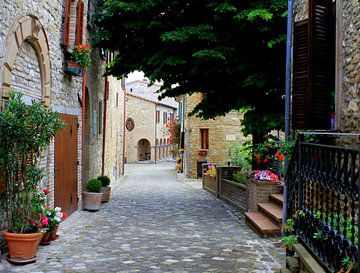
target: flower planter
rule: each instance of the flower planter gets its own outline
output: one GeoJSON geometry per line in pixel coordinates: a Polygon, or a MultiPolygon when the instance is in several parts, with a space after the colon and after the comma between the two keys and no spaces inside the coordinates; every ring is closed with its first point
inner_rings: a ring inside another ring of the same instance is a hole
{"type": "Polygon", "coordinates": [[[247,205],[247,186],[243,184],[238,183],[234,181],[226,179],[221,179],[219,187],[219,198],[223,200],[239,210],[243,212],[246,211],[247,205]]]}
{"type": "Polygon", "coordinates": [[[70,75],[77,76],[83,77],[83,70],[81,66],[75,62],[67,61],[66,64],[65,68],[65,72],[70,75]]]}
{"type": "Polygon", "coordinates": [[[34,262],[36,259],[36,255],[39,244],[43,236],[44,232],[24,234],[14,233],[8,232],[6,229],[3,233],[4,238],[7,242],[9,253],[7,258],[9,262],[17,264],[25,264],[34,262]]]}
{"type": "Polygon", "coordinates": [[[101,202],[103,203],[108,202],[110,197],[111,187],[107,186],[105,187],[103,187],[101,188],[102,192],[102,200],[101,202]]]}
{"type": "Polygon", "coordinates": [[[84,209],[90,211],[98,211],[100,208],[101,203],[102,199],[102,193],[87,192],[83,192],[84,198],[84,209]]]}
{"type": "Polygon", "coordinates": [[[51,241],[50,236],[51,232],[50,231],[46,231],[43,236],[41,240],[40,245],[49,245],[51,241]]]}
{"type": "Polygon", "coordinates": [[[57,233],[59,225],[56,225],[54,229],[50,231],[50,240],[54,240],[58,239],[58,237],[57,233]]]}
{"type": "Polygon", "coordinates": [[[207,150],[198,150],[198,155],[201,156],[206,156],[207,152],[207,150]]]}
{"type": "Polygon", "coordinates": [[[255,180],[257,179],[251,177],[248,182],[247,186],[248,204],[248,211],[254,211],[254,212],[258,211],[258,203],[261,203],[268,202],[270,194],[279,193],[281,192],[280,182],[274,182],[266,180],[255,180]]]}
{"type": "Polygon", "coordinates": [[[216,178],[215,176],[211,176],[206,174],[203,174],[202,179],[203,185],[203,189],[207,190],[210,193],[216,196],[217,196],[217,191],[218,193],[217,186],[216,178]]]}

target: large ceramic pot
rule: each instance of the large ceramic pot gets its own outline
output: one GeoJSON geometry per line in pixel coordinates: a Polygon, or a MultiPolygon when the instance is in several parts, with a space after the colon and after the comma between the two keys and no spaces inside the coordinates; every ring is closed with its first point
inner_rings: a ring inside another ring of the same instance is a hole
{"type": "Polygon", "coordinates": [[[96,211],[100,209],[100,207],[102,199],[102,193],[87,192],[83,192],[84,200],[84,209],[90,211],[96,211]]]}
{"type": "Polygon", "coordinates": [[[8,246],[9,253],[8,257],[8,261],[15,263],[19,263],[24,264],[34,262],[36,259],[36,255],[39,244],[43,236],[44,232],[24,234],[14,233],[8,232],[6,229],[3,234],[8,246]]]}
{"type": "Polygon", "coordinates": [[[110,197],[111,187],[107,186],[106,187],[102,187],[101,189],[102,193],[102,201],[103,203],[108,202],[110,197]]]}

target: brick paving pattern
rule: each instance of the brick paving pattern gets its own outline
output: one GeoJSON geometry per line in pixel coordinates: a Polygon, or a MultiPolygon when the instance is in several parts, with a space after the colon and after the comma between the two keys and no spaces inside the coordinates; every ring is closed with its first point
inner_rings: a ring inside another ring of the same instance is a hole
{"type": "Polygon", "coordinates": [[[94,213],[83,211],[77,212],[61,224],[59,231],[60,238],[47,246],[39,246],[37,263],[21,266],[13,266],[3,259],[3,269],[0,265],[0,272],[62,273],[87,272],[101,273],[118,272],[179,272],[223,272],[227,273],[240,272],[278,272],[285,260],[284,253],[274,246],[275,239],[261,239],[246,226],[242,215],[197,186],[193,187],[196,183],[181,182],[177,179],[173,163],[162,163],[157,165],[149,164],[127,165],[127,174],[122,180],[113,183],[111,202],[102,205],[100,211],[94,213]]]}

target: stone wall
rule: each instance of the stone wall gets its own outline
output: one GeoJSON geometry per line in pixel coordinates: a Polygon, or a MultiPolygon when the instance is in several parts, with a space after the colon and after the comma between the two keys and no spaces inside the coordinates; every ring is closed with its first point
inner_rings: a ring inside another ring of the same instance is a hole
{"type": "Polygon", "coordinates": [[[102,173],[103,137],[103,122],[104,106],[105,78],[103,74],[105,71],[104,64],[105,66],[105,59],[101,58],[97,49],[91,50],[91,60],[90,65],[87,71],[86,83],[86,87],[88,94],[88,99],[86,107],[89,107],[90,119],[85,126],[87,136],[85,142],[86,155],[85,160],[85,182],[100,175],[102,173]]]}
{"type": "Polygon", "coordinates": [[[150,142],[151,152],[151,160],[154,160],[155,156],[155,152],[154,147],[156,137],[155,134],[155,114],[156,104],[153,102],[128,93],[126,95],[126,119],[131,118],[133,119],[135,127],[132,131],[126,130],[126,147],[125,152],[126,162],[129,163],[138,162],[138,144],[140,140],[144,139],[150,142]]]}
{"type": "MultiPolygon", "coordinates": [[[[227,154],[228,145],[233,141],[239,142],[243,142],[247,139],[242,135],[240,121],[242,117],[242,114],[234,111],[215,119],[207,120],[202,120],[194,116],[186,117],[185,124],[186,131],[185,134],[185,140],[186,148],[184,154],[185,159],[184,166],[186,175],[192,177],[196,177],[197,171],[197,160],[207,160],[207,162],[211,162],[221,166],[227,165],[229,158],[227,154]],[[197,151],[201,148],[200,139],[200,128],[209,128],[209,148],[205,156],[199,156],[197,151]]],[[[202,93],[195,93],[192,95],[186,97],[186,113],[191,112],[194,107],[202,100],[202,93]]]]}
{"type": "Polygon", "coordinates": [[[341,46],[339,54],[342,56],[339,61],[342,68],[339,72],[343,74],[338,78],[341,80],[340,85],[342,83],[338,99],[339,99],[338,115],[340,116],[339,125],[339,129],[346,131],[359,131],[360,127],[360,95],[359,91],[360,85],[360,57],[359,53],[360,39],[360,35],[359,31],[360,27],[360,10],[359,3],[354,1],[345,1],[337,5],[343,8],[339,13],[343,16],[337,23],[341,25],[342,34],[341,31],[339,34],[341,41],[339,42],[341,46]]]}
{"type": "Polygon", "coordinates": [[[105,157],[105,163],[104,174],[109,176],[113,180],[119,178],[119,176],[123,174],[123,142],[124,108],[124,92],[121,86],[121,82],[115,78],[108,76],[109,86],[109,97],[107,102],[108,108],[107,115],[105,157]]]}

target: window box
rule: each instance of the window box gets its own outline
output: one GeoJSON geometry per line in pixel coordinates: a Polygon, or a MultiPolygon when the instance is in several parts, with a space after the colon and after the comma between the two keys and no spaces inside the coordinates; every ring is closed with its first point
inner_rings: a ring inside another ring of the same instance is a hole
{"type": "Polygon", "coordinates": [[[81,66],[75,62],[67,61],[65,67],[65,73],[70,74],[68,75],[78,76],[82,77],[83,75],[83,70],[81,66]]]}
{"type": "Polygon", "coordinates": [[[200,149],[202,150],[198,150],[198,155],[201,156],[205,156],[207,154],[207,150],[206,150],[200,149]]]}

